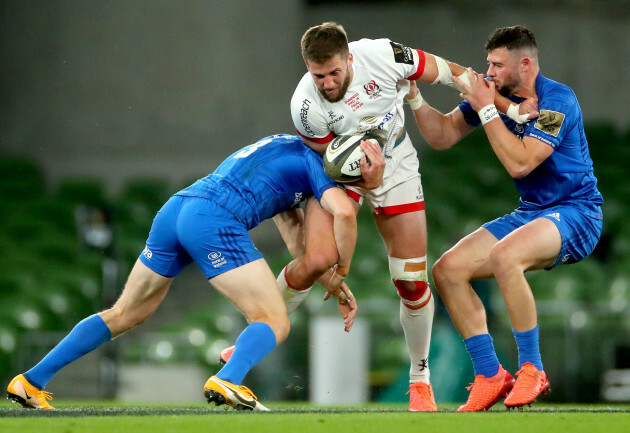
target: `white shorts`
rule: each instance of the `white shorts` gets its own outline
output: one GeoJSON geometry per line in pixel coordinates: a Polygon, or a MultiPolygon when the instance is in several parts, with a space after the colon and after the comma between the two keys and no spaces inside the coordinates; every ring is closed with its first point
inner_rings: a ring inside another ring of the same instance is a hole
{"type": "Polygon", "coordinates": [[[386,163],[382,183],[378,188],[371,190],[349,186],[346,187],[347,195],[361,205],[365,199],[375,213],[382,215],[392,215],[416,211],[425,209],[424,198],[419,169],[419,162],[417,153],[407,133],[402,142],[391,151],[391,158],[386,163]]]}

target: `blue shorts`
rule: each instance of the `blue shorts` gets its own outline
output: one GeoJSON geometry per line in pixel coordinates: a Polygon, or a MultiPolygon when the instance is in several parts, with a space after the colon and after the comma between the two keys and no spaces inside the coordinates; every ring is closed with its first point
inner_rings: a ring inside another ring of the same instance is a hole
{"type": "Polygon", "coordinates": [[[174,277],[187,265],[193,261],[197,263],[208,279],[264,257],[253,243],[245,226],[237,221],[229,211],[209,200],[195,197],[172,196],[155,216],[145,248],[139,258],[150,269],[163,276],[174,277]]]}
{"type": "Polygon", "coordinates": [[[551,269],[561,264],[576,263],[588,256],[593,250],[599,240],[602,231],[603,219],[601,207],[589,204],[581,205],[575,204],[571,205],[560,205],[542,210],[525,210],[520,208],[509,214],[482,225],[487,229],[499,240],[520,227],[538,218],[547,218],[555,224],[561,234],[562,242],[561,250],[554,264],[546,269],[551,269]]]}

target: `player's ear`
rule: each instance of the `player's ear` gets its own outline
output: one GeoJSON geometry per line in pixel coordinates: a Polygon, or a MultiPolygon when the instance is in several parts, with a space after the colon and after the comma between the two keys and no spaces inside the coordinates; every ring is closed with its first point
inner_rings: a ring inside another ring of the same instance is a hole
{"type": "Polygon", "coordinates": [[[351,66],[353,61],[353,55],[354,54],[350,53],[348,55],[348,66],[351,66]]]}

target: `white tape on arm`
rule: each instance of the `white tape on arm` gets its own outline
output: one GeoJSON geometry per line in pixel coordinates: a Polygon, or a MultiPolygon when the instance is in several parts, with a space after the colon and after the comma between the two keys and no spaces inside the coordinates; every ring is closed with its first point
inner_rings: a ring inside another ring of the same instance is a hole
{"type": "Polygon", "coordinates": [[[452,86],[453,84],[452,73],[448,64],[445,60],[438,56],[434,56],[436,61],[438,71],[438,75],[436,79],[431,84],[442,84],[452,86]]]}
{"type": "Polygon", "coordinates": [[[510,104],[505,114],[510,118],[516,122],[520,124],[523,124],[528,122],[529,113],[521,114],[519,114],[520,105],[510,104]]]}
{"type": "Polygon", "coordinates": [[[478,110],[478,114],[482,125],[484,125],[489,122],[496,118],[500,117],[497,109],[494,104],[490,104],[478,110]]]}
{"type": "Polygon", "coordinates": [[[418,110],[423,104],[423,100],[422,96],[420,92],[419,91],[416,97],[412,99],[408,99],[407,101],[409,104],[410,108],[414,111],[418,110]]]}

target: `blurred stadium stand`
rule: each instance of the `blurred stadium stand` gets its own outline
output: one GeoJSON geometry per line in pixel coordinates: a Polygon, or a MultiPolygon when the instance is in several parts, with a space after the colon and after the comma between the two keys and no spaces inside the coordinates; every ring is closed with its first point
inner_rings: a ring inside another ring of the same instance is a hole
{"type": "MultiPolygon", "coordinates": [[[[81,319],[111,304],[118,294],[125,276],[143,247],[153,216],[172,191],[169,184],[159,178],[129,179],[117,195],[108,197],[104,183],[96,178],[69,178],[52,191],[36,162],[0,156],[0,274],[0,370],[3,383],[38,360],[81,319]]],[[[629,205],[630,181],[626,173],[611,168],[630,166],[629,133],[620,133],[610,124],[591,124],[586,126],[591,151],[604,199],[604,235],[594,254],[582,263],[529,274],[540,316],[542,352],[546,371],[552,379],[553,391],[545,401],[630,400],[628,373],[630,369],[630,275],[628,257],[630,250],[629,205]]],[[[218,351],[231,344],[245,324],[243,317],[224,299],[209,288],[195,269],[184,273],[150,323],[103,348],[60,374],[52,385],[59,398],[115,398],[120,366],[165,365],[165,371],[185,371],[190,364],[209,374],[216,372],[218,351]]],[[[476,131],[450,151],[420,150],[429,234],[429,262],[433,262],[458,239],[484,222],[510,211],[518,204],[513,182],[497,162],[481,131],[476,131]]],[[[385,249],[366,207],[359,213],[359,239],[349,283],[359,300],[361,317],[369,324],[369,400],[374,401],[402,401],[407,388],[408,358],[398,318],[398,302],[388,274],[385,249]]],[[[321,291],[315,290],[304,306],[294,313],[291,337],[248,375],[247,382],[262,398],[280,400],[307,400],[309,393],[309,320],[338,313],[332,303],[322,304],[321,291]]],[[[431,358],[432,376],[438,401],[463,401],[466,395],[464,385],[473,378],[469,358],[438,297],[431,358]]],[[[482,281],[475,287],[488,306],[490,326],[502,363],[512,371],[516,370],[516,349],[500,292],[493,281],[482,281]]],[[[275,273],[290,260],[286,251],[265,252],[275,273]]]]}

